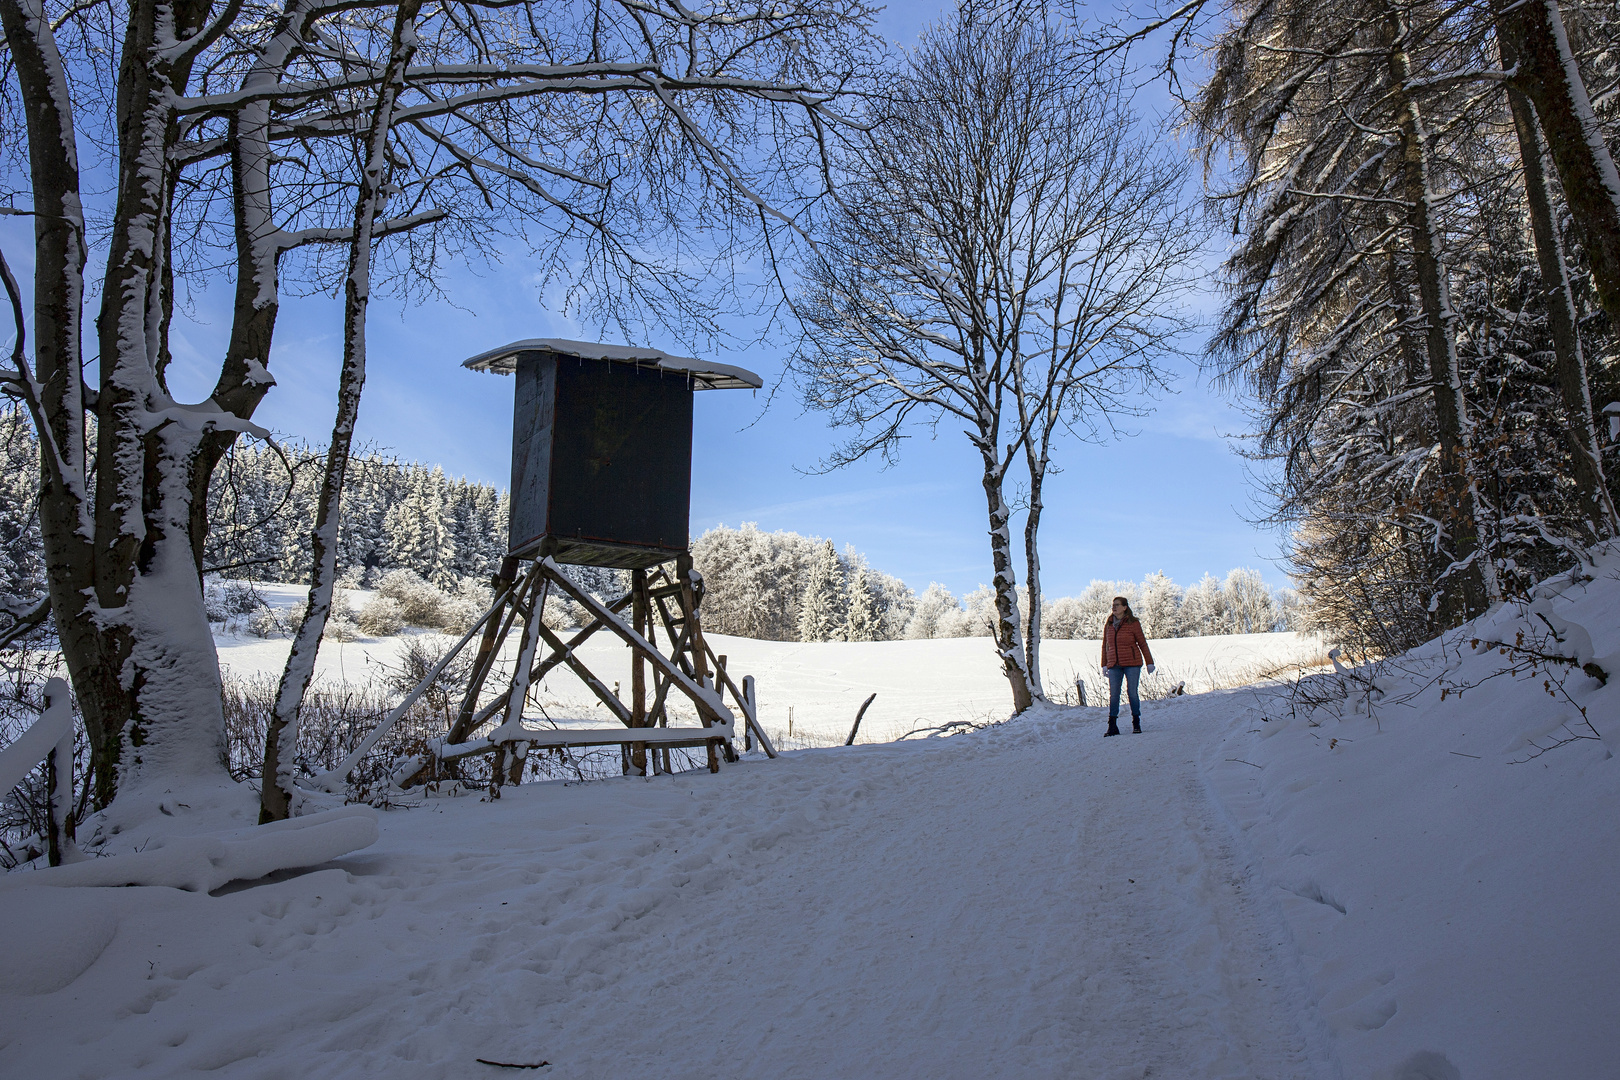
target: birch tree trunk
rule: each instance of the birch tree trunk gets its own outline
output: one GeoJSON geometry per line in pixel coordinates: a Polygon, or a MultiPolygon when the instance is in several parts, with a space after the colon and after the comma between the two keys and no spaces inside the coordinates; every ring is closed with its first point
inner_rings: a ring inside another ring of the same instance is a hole
{"type": "Polygon", "coordinates": [[[1034,695],[1021,631],[1010,535],[1010,512],[1003,495],[1006,467],[994,450],[994,433],[990,432],[989,444],[981,444],[983,470],[982,483],[987,501],[997,623],[993,629],[998,654],[1013,695],[1014,714],[1021,713],[1032,705],[1034,695]]]}
{"type": "Polygon", "coordinates": [[[1030,472],[1029,501],[1024,532],[1026,561],[1026,597],[1029,610],[1025,617],[1024,651],[1031,693],[1033,697],[1044,700],[1045,696],[1040,667],[1040,649],[1042,637],[1042,613],[1043,595],[1038,540],[1039,528],[1043,507],[1044,468],[1032,467],[1030,472]]]}
{"type": "Polygon", "coordinates": [[[418,45],[414,25],[422,0],[402,0],[397,11],[390,52],[363,152],[363,168],[358,195],[345,289],[345,337],[336,416],[317,501],[316,520],[311,536],[312,566],[307,608],[291,646],[267,732],[261,790],[260,823],[281,820],[296,812],[294,780],[299,712],[313,675],[315,661],[330,611],[336,574],[335,568],[342,493],[366,370],[366,318],[369,301],[374,225],[386,197],[387,149],[395,105],[404,86],[404,72],[418,45]]]}

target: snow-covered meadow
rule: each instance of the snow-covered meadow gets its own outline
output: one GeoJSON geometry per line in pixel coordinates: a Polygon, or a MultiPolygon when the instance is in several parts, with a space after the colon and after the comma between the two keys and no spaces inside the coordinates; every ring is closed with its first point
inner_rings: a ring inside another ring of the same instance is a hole
{"type": "MultiPolygon", "coordinates": [[[[378,842],[316,866],[199,893],[164,887],[66,887],[77,867],[0,878],[0,1050],[8,1075],[50,1077],[496,1077],[521,1064],[555,1077],[1131,1077],[1392,1080],[1607,1080],[1620,1060],[1620,811],[1620,690],[1548,655],[1620,669],[1620,558],[1607,557],[1591,582],[1551,581],[1538,615],[1510,607],[1380,668],[1318,673],[1301,683],[1245,686],[1148,703],[1144,734],[1102,739],[1102,709],[1045,705],[1017,719],[960,736],[748,756],[719,773],[519,786],[493,805],[468,796],[377,814],[378,842]]],[[[727,641],[734,666],[800,695],[805,722],[840,732],[865,692],[906,702],[884,725],[995,708],[996,675],[986,640],[780,647],[727,641]]],[[[236,822],[175,810],[157,826],[171,835],[251,824],[246,800],[236,822]]],[[[226,664],[272,663],[275,642],[226,644],[226,664]]],[[[109,847],[175,847],[131,829],[109,847]]],[[[326,821],[355,830],[362,809],[326,821]]]]}
{"type": "MultiPolygon", "coordinates": [[[[769,733],[793,744],[842,742],[867,695],[878,694],[861,723],[860,741],[890,741],[911,731],[962,721],[979,723],[1006,716],[1011,696],[989,638],[952,638],[914,641],[805,643],[765,641],[709,634],[715,652],[727,656],[730,672],[756,678],[761,722],[769,733]]],[[[1262,677],[1297,674],[1301,667],[1325,663],[1325,645],[1307,634],[1269,633],[1167,639],[1151,643],[1159,670],[1143,679],[1145,691],[1163,693],[1183,682],[1187,693],[1248,683],[1262,677]]],[[[324,687],[377,681],[396,668],[413,632],[401,636],[323,643],[316,672],[324,687]]],[[[1042,674],[1050,698],[1077,703],[1076,678],[1086,682],[1088,703],[1106,700],[1107,685],[1099,669],[1100,641],[1058,640],[1042,644],[1042,674]]],[[[216,635],[222,669],[235,676],[278,676],[290,646],[286,637],[259,638],[242,632],[216,635]]],[[[617,723],[573,674],[558,668],[534,694],[551,717],[570,722],[617,723]]],[[[629,651],[601,634],[576,651],[606,683],[629,685],[629,651]]],[[[301,586],[258,585],[259,594],[275,609],[286,610],[304,597],[301,586]]],[[[371,600],[370,592],[351,590],[349,604],[358,609],[371,600]]],[[[508,660],[516,648],[515,634],[505,647],[508,660]]],[[[434,634],[446,646],[452,639],[434,634]]]]}

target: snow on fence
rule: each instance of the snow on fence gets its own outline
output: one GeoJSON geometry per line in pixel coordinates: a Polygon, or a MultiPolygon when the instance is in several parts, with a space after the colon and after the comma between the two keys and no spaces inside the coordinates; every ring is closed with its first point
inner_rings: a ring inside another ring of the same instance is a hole
{"type": "Polygon", "coordinates": [[[39,719],[0,752],[0,791],[8,791],[20,784],[42,760],[46,763],[50,778],[48,833],[47,838],[50,864],[56,865],[77,855],[71,835],[71,823],[74,720],[67,683],[58,676],[47,680],[44,691],[45,707],[39,719]]]}

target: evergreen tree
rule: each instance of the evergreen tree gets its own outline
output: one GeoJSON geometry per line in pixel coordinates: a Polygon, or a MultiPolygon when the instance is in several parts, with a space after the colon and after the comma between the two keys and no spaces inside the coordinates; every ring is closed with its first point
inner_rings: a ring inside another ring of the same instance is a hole
{"type": "Polygon", "coordinates": [[[1150,638],[1179,636],[1179,613],[1183,598],[1183,590],[1161,571],[1157,571],[1144,578],[1139,591],[1139,605],[1135,610],[1143,625],[1144,631],[1150,638]]]}
{"type": "Polygon", "coordinates": [[[863,559],[853,562],[853,568],[849,576],[846,625],[844,637],[847,641],[858,642],[882,640],[882,612],[872,576],[863,559]]]}
{"type": "Polygon", "coordinates": [[[846,595],[844,570],[831,540],[825,540],[817,550],[808,568],[799,620],[799,641],[821,642],[842,639],[847,625],[846,595]]]}

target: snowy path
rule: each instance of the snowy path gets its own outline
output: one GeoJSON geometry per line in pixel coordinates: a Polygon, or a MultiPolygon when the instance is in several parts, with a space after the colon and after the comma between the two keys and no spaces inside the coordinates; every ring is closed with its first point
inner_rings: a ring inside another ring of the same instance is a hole
{"type": "Polygon", "coordinates": [[[1197,775],[1209,731],[1192,710],[1167,706],[1149,716],[1149,734],[1101,740],[1095,711],[1025,719],[971,738],[801,753],[708,774],[578,786],[528,785],[493,806],[462,798],[385,816],[382,843],[331,868],[210,897],[165,890],[17,890],[6,903],[79,904],[101,940],[75,967],[83,976],[51,994],[4,998],[0,1048],[19,1076],[454,1077],[510,1075],[472,1061],[550,1062],[555,1077],[1137,1077],[1305,1080],[1334,1077],[1273,907],[1257,901],[1197,775]],[[66,1047],[46,1034],[66,1014],[78,1018],[66,1047]]]}

